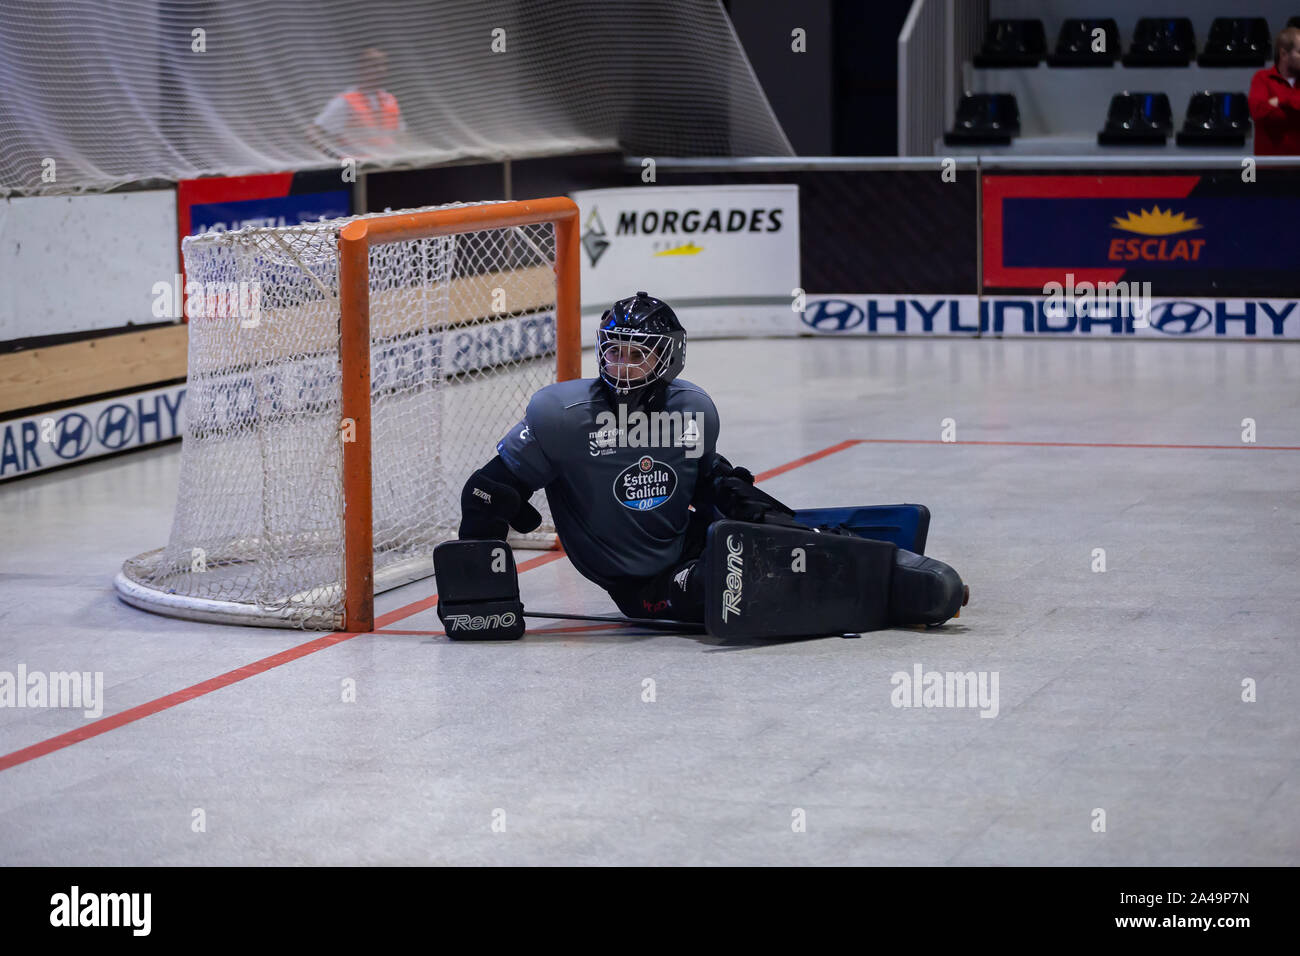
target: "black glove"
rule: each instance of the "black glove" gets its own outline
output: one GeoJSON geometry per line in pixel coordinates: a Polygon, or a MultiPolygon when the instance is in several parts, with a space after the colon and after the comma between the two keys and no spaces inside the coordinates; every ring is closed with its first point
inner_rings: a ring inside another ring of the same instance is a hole
{"type": "Polygon", "coordinates": [[[523,499],[516,487],[501,480],[489,473],[500,459],[495,459],[490,465],[475,472],[465,484],[461,497],[462,518],[458,533],[460,539],[482,539],[505,540],[511,527],[521,533],[529,533],[541,524],[541,516],[533,506],[523,499]]]}
{"type": "Polygon", "coordinates": [[[715,460],[711,473],[713,503],[724,516],[730,519],[756,523],[793,524],[794,511],[773,497],[755,487],[753,474],[742,467],[734,467],[719,455],[715,460]]]}

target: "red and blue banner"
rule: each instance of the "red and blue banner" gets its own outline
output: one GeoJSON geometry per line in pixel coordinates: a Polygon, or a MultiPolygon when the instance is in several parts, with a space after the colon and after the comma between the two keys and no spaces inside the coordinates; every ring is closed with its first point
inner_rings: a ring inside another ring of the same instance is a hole
{"type": "Polygon", "coordinates": [[[1072,275],[1075,282],[1151,282],[1156,293],[1253,294],[1294,289],[1300,270],[1300,245],[1289,239],[1290,224],[1300,213],[1300,189],[1295,178],[1273,178],[1269,183],[1244,180],[1238,171],[1188,175],[987,175],[983,177],[983,282],[985,289],[1038,289],[1072,275]]]}
{"type": "Polygon", "coordinates": [[[343,182],[339,172],[332,171],[290,172],[231,177],[212,177],[179,181],[177,192],[177,211],[180,238],[210,231],[232,231],[248,226],[286,226],[351,215],[351,186],[343,182]]]}
{"type": "Polygon", "coordinates": [[[209,231],[232,231],[249,226],[288,226],[348,216],[352,213],[352,187],[342,180],[341,171],[324,171],[288,172],[230,177],[210,177],[179,181],[177,189],[177,214],[179,239],[209,231]]]}

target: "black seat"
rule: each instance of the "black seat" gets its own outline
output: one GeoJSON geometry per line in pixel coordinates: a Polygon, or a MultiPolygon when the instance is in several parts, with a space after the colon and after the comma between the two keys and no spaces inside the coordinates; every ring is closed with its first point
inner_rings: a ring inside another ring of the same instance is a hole
{"type": "Polygon", "coordinates": [[[1010,145],[1012,138],[1020,133],[1020,122],[1018,105],[1013,94],[1005,93],[984,93],[976,94],[967,92],[958,104],[955,127],[944,135],[945,145],[1010,145]]]}
{"type": "Polygon", "coordinates": [[[1189,102],[1183,128],[1177,135],[1176,142],[1178,146],[1244,146],[1252,125],[1247,97],[1244,93],[1206,91],[1193,94],[1189,102]]]}
{"type": "Polygon", "coordinates": [[[1198,65],[1205,67],[1264,66],[1272,52],[1272,39],[1267,20],[1263,18],[1215,18],[1212,23],[1205,48],[1197,60],[1198,65]]]}
{"type": "Polygon", "coordinates": [[[1037,19],[999,19],[990,21],[981,50],[973,59],[973,65],[977,68],[1018,67],[1034,67],[1045,58],[1047,49],[1045,30],[1042,21],[1037,19]]]}
{"type": "Polygon", "coordinates": [[[1113,18],[1097,19],[1068,19],[1063,22],[1055,52],[1047,58],[1050,66],[1085,67],[1111,67],[1119,59],[1121,52],[1120,38],[1117,23],[1113,18]],[[1094,50],[1094,30],[1102,30],[1102,50],[1094,50]]]}
{"type": "Polygon", "coordinates": [[[1140,18],[1137,23],[1132,44],[1122,60],[1124,65],[1134,67],[1165,66],[1188,66],[1195,56],[1195,40],[1191,19],[1186,17],[1166,18],[1140,18]]]}
{"type": "Polygon", "coordinates": [[[1133,93],[1125,91],[1114,96],[1111,101],[1105,126],[1098,134],[1098,144],[1103,145],[1164,145],[1172,131],[1172,114],[1168,97],[1165,93],[1133,93]]]}

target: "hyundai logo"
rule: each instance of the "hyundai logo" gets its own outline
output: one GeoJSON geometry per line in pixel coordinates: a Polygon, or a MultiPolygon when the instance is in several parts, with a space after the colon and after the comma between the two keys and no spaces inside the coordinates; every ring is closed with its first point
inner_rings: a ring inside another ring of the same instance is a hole
{"type": "Polygon", "coordinates": [[[113,404],[102,410],[96,422],[96,437],[103,446],[111,450],[117,450],[126,446],[135,435],[135,415],[130,408],[122,404],[113,404]]]}
{"type": "Polygon", "coordinates": [[[865,318],[863,310],[852,302],[832,299],[822,299],[811,302],[809,306],[801,315],[802,321],[813,329],[823,332],[843,332],[861,325],[865,318]]]}
{"type": "Polygon", "coordinates": [[[92,439],[92,428],[87,418],[78,412],[71,412],[59,417],[53,443],[53,450],[61,458],[68,460],[78,457],[89,449],[92,439]]]}
{"type": "Polygon", "coordinates": [[[1204,306],[1194,302],[1180,301],[1161,302],[1153,307],[1150,325],[1162,333],[1169,335],[1188,335],[1206,328],[1211,324],[1213,317],[1211,310],[1204,306]]]}

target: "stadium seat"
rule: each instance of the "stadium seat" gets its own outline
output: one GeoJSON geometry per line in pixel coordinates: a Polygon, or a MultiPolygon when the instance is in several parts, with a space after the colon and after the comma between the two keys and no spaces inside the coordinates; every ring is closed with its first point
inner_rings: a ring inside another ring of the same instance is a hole
{"type": "Polygon", "coordinates": [[[1197,60],[1198,65],[1205,67],[1265,66],[1272,52],[1273,41],[1266,18],[1215,18],[1212,23],[1205,48],[1197,60]]]}
{"type": "Polygon", "coordinates": [[[1045,58],[1047,49],[1045,29],[1041,20],[1033,19],[1000,19],[990,21],[981,50],[973,59],[973,65],[978,68],[1017,67],[1034,67],[1045,58]]]}
{"type": "Polygon", "coordinates": [[[1195,39],[1191,19],[1186,17],[1171,18],[1141,18],[1137,21],[1132,44],[1122,59],[1123,65],[1133,67],[1174,66],[1188,66],[1195,56],[1195,39]]]}
{"type": "Polygon", "coordinates": [[[967,93],[959,102],[954,129],[944,134],[945,145],[1010,145],[1012,138],[1020,133],[1020,122],[1018,106],[1014,95],[1007,93],[967,93]]]}
{"type": "Polygon", "coordinates": [[[1055,52],[1048,57],[1049,65],[1073,67],[1111,67],[1120,58],[1121,48],[1118,26],[1113,18],[1099,19],[1066,19],[1061,28],[1055,52]],[[1104,49],[1098,52],[1093,50],[1093,32],[1099,28],[1104,33],[1104,49]]]}
{"type": "Polygon", "coordinates": [[[1177,135],[1176,142],[1178,146],[1244,146],[1251,127],[1251,120],[1246,95],[1241,93],[1207,91],[1193,94],[1189,102],[1183,128],[1177,135]]]}
{"type": "Polygon", "coordinates": [[[1114,96],[1111,101],[1105,126],[1098,134],[1098,145],[1164,145],[1172,131],[1172,114],[1168,97],[1165,93],[1132,93],[1125,91],[1114,96]]]}

